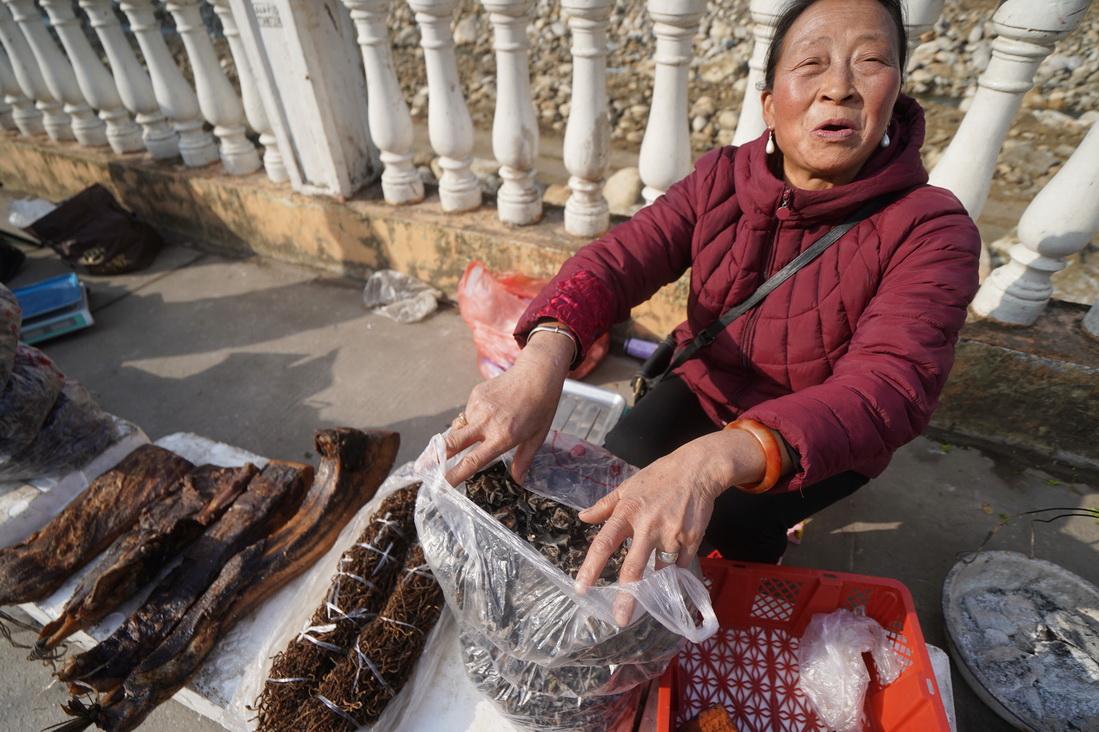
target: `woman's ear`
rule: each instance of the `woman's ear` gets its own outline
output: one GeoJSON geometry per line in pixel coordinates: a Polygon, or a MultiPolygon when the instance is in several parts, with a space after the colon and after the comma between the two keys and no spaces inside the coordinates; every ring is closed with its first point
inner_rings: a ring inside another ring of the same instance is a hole
{"type": "Polygon", "coordinates": [[[761,103],[763,119],[768,129],[774,129],[775,125],[775,119],[773,93],[769,90],[765,90],[761,92],[761,103]]]}

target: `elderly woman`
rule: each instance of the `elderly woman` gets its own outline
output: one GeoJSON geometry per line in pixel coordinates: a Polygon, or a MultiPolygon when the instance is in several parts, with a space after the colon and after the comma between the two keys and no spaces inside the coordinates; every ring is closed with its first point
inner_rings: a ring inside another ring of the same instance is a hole
{"type": "Polygon", "coordinates": [[[576,580],[581,587],[593,581],[616,548],[633,538],[620,579],[637,580],[655,550],[658,562],[688,563],[705,540],[728,558],[775,563],[785,551],[787,528],[856,490],[885,469],[894,451],[924,430],[952,365],[954,344],[978,284],[979,233],[964,209],[950,192],[930,185],[920,155],[925,123],[920,105],[900,92],[907,45],[900,0],[793,0],[781,15],[768,55],[762,104],[768,131],[750,144],[713,150],[698,161],[694,171],[630,220],[576,253],[531,305],[515,332],[524,347],[512,370],[475,388],[447,438],[451,454],[473,446],[449,477],[458,483],[511,447],[517,448],[512,471],[520,479],[551,423],[567,372],[598,336],[665,285],[692,269],[687,318],[674,332],[680,348],[830,230],[872,200],[889,195],[892,200],[863,220],[655,387],[608,435],[607,448],[643,469],[580,516],[586,522],[605,522],[576,580]]]}

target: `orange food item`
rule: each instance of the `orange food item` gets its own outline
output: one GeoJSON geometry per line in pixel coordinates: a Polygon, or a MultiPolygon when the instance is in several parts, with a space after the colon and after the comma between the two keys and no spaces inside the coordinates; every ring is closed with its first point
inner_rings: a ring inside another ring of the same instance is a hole
{"type": "Polygon", "coordinates": [[[721,705],[714,705],[699,713],[697,717],[686,722],[679,728],[679,732],[739,732],[726,708],[721,705]]]}

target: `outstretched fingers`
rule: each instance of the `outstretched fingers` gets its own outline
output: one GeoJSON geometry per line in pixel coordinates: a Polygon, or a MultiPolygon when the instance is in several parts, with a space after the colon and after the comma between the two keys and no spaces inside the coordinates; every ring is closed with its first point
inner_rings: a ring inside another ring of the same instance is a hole
{"type": "Polygon", "coordinates": [[[447,474],[446,479],[451,486],[456,486],[468,479],[480,470],[489,464],[507,449],[506,446],[501,446],[495,442],[484,440],[471,449],[463,457],[447,474]]]}
{"type": "Polygon", "coordinates": [[[599,577],[610,559],[618,549],[633,533],[633,526],[621,515],[617,514],[611,516],[592,541],[582,565],[576,576],[575,586],[577,592],[583,594],[588,587],[592,586],[599,577]]]}

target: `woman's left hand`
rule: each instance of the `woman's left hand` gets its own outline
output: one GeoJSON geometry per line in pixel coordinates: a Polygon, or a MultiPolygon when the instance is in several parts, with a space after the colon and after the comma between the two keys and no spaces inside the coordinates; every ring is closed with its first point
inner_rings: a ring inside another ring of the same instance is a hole
{"type": "MultiPolygon", "coordinates": [[[[717,497],[732,485],[754,482],[762,476],[764,464],[763,450],[755,437],[741,430],[725,430],[700,437],[644,468],[595,504],[578,515],[586,523],[606,522],[593,541],[576,578],[577,590],[582,591],[596,581],[609,559],[627,539],[632,537],[632,543],[619,573],[619,582],[640,581],[651,554],[658,550],[678,554],[677,565],[687,567],[692,562],[704,537],[717,497]]],[[[628,623],[633,604],[630,595],[622,595],[615,605],[615,617],[620,626],[628,623]]],[[[668,565],[658,561],[657,569],[668,565]]]]}

